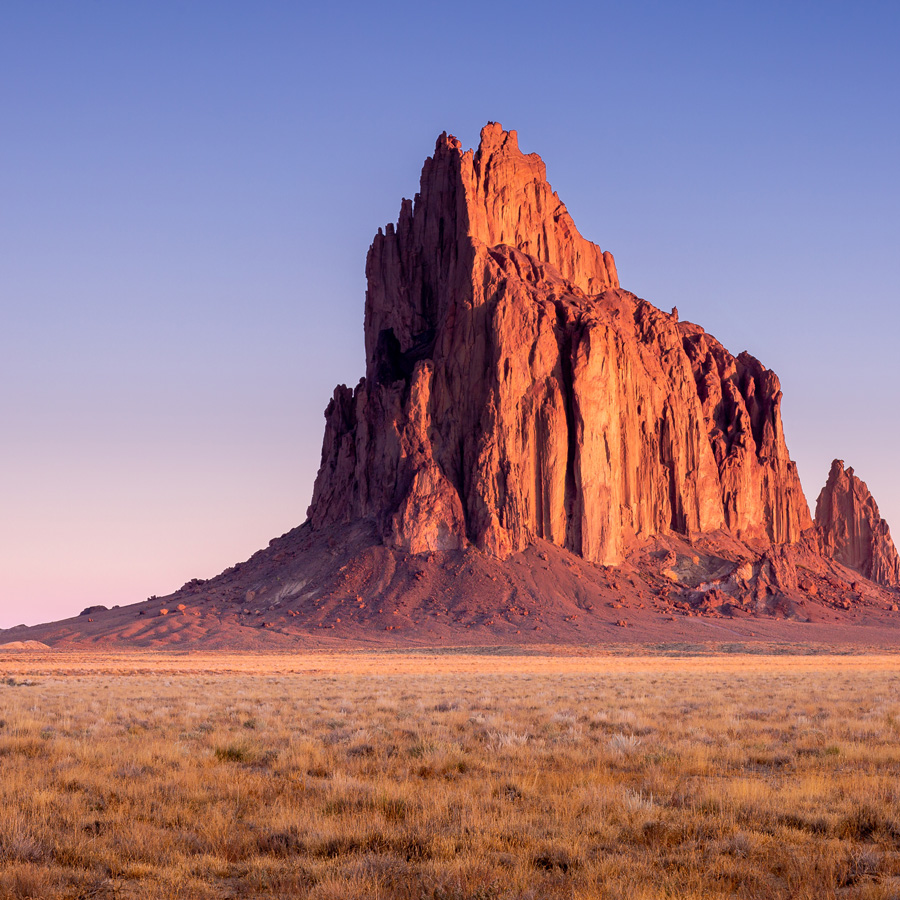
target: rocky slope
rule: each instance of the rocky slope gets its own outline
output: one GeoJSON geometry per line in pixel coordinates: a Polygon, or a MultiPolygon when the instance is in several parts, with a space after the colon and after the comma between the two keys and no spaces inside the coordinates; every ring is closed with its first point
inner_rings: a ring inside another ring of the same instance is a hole
{"type": "Polygon", "coordinates": [[[307,523],[278,538],[249,559],[208,580],[194,579],[172,594],[116,609],[90,608],[66,621],[0,631],[0,642],[38,640],[55,647],[262,650],[395,646],[492,646],[769,642],[900,646],[900,597],[821,555],[814,539],[757,551],[723,531],[697,536],[691,542],[675,534],[654,539],[635,547],[622,565],[613,568],[592,563],[543,539],[502,561],[471,546],[464,549],[413,554],[382,543],[371,519],[315,530],[307,523]]]}
{"type": "Polygon", "coordinates": [[[874,582],[886,586],[900,586],[900,558],[891,538],[888,525],[880,516],[878,508],[865,483],[856,476],[852,468],[845,469],[843,460],[834,460],[827,481],[817,500],[815,520],[823,553],[874,582]]]}

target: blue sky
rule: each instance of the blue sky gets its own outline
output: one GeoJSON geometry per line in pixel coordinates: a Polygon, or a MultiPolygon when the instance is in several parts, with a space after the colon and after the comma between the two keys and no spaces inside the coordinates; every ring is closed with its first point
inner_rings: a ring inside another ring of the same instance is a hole
{"type": "Polygon", "coordinates": [[[488,119],[517,130],[523,150],[539,152],[582,233],[614,253],[624,287],[705,327],[735,353],[746,348],[782,377],[786,435],[812,508],[833,457],[844,458],[867,481],[887,519],[900,531],[897,401],[900,276],[900,5],[885,3],[505,3],[308,5],[299,3],[10,3],[0,6],[0,260],[0,497],[0,626],[58,618],[93,603],[128,603],[171,591],[192,576],[210,577],[304,520],[320,451],[324,408],[336,382],[355,383],[363,372],[362,323],[365,253],[373,235],[416,190],[421,164],[444,129],[471,147],[488,119]]]}

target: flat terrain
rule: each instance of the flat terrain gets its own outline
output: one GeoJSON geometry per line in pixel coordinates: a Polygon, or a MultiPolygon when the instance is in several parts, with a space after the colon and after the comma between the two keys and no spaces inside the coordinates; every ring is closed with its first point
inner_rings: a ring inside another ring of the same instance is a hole
{"type": "Polygon", "coordinates": [[[584,650],[365,652],[256,655],[23,651],[0,654],[0,898],[238,898],[632,898],[888,898],[900,896],[900,656],[824,653],[808,647],[731,646],[716,650],[669,646],[639,657],[621,646],[595,656],[584,650]]]}

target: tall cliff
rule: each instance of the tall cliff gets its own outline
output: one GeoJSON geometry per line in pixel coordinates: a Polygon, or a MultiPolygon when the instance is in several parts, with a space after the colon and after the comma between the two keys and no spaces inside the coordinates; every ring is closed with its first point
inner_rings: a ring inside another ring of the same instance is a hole
{"type": "Polygon", "coordinates": [[[385,543],[414,553],[472,545],[501,558],[541,537],[599,564],[617,564],[634,538],[726,530],[743,539],[774,543],[793,542],[813,523],[781,430],[779,379],[746,352],[735,358],[711,336],[621,289],[612,255],[583,238],[549,183],[539,156],[520,152],[515,134],[492,122],[483,129],[479,150],[463,152],[456,138],[443,134],[424,167],[415,201],[402,200],[398,224],[379,231],[368,254],[365,320],[366,374],[354,391],[339,385],[327,409],[322,459],[308,516],[314,528],[361,519],[374,519],[385,543]]]}
{"type": "Polygon", "coordinates": [[[844,468],[843,460],[834,460],[825,486],[818,496],[815,520],[823,553],[875,582],[885,586],[900,586],[900,558],[891,538],[888,524],[881,517],[876,503],[865,483],[855,475],[853,468],[844,468]]]}
{"type": "Polygon", "coordinates": [[[900,560],[868,488],[836,460],[812,520],[782,433],[779,379],[746,352],[735,357],[705,331],[621,289],[613,257],[582,237],[548,182],[540,158],[519,152],[515,134],[489,123],[476,153],[443,134],[423,169],[419,195],[401,203],[399,222],[378,233],[368,254],[365,320],[366,374],[354,390],[339,385],[327,409],[322,458],[307,521],[212,579],[193,578],[172,594],[108,610],[96,604],[66,621],[0,632],[0,643],[39,640],[55,646],[199,646],[216,649],[372,646],[553,645],[592,642],[784,640],[779,621],[791,618],[790,640],[896,646],[900,637],[900,560]]]}

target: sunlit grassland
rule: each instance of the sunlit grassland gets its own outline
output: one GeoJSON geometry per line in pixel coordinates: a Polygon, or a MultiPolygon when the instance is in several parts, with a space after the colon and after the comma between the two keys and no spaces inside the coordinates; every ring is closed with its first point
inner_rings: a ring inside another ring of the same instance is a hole
{"type": "Polygon", "coordinates": [[[900,896],[900,661],[895,657],[830,656],[592,657],[442,655],[381,653],[266,657],[78,656],[0,657],[0,897],[127,897],[502,898],[680,897],[889,898],[900,896]]]}

